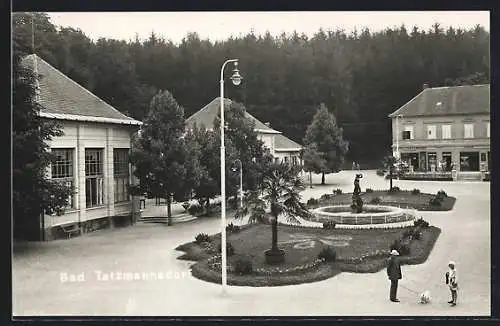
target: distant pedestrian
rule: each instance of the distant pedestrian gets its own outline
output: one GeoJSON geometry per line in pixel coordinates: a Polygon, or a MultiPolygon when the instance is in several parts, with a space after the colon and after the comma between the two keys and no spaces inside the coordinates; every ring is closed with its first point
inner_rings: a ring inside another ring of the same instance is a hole
{"type": "Polygon", "coordinates": [[[352,170],[355,170],[356,168],[356,162],[353,161],[352,164],[352,170]]]}
{"type": "Polygon", "coordinates": [[[361,164],[357,163],[357,168],[358,172],[360,169],[360,165],[361,164]]]}
{"type": "Polygon", "coordinates": [[[391,250],[391,256],[388,261],[387,270],[387,274],[389,279],[391,283],[390,290],[390,301],[395,302],[401,302],[397,298],[397,294],[398,282],[402,277],[400,263],[398,258],[399,254],[397,250],[391,250]]]}
{"type": "Polygon", "coordinates": [[[451,300],[447,302],[452,306],[456,306],[457,300],[458,282],[457,271],[455,267],[455,262],[451,261],[448,264],[449,270],[446,274],[446,283],[449,287],[451,292],[451,300]]]}

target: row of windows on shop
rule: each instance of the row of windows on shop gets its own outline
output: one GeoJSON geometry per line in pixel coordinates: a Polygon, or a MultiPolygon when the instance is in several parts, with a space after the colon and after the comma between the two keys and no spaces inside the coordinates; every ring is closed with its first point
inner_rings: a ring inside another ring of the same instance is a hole
{"type": "MultiPolygon", "coordinates": [[[[104,191],[104,178],[103,149],[86,148],[85,151],[85,187],[86,207],[93,207],[103,205],[104,191]]],[[[113,153],[114,181],[114,203],[129,201],[129,195],[128,191],[129,181],[129,149],[123,148],[114,148],[113,153]]],[[[72,187],[74,186],[74,148],[59,148],[57,149],[52,149],[55,159],[51,166],[51,178],[72,187]]],[[[75,199],[73,195],[68,198],[68,208],[75,208],[75,199]]]]}
{"type": "Polygon", "coordinates": [[[452,152],[443,152],[440,159],[436,152],[425,152],[403,153],[401,155],[401,159],[414,169],[412,171],[429,172],[445,172],[452,171],[453,168],[457,168],[454,164],[459,164],[460,171],[479,171],[485,169],[489,169],[491,160],[490,151],[481,153],[476,151],[465,151],[459,153],[459,162],[452,162],[452,152]]]}
{"type": "MultiPolygon", "coordinates": [[[[463,123],[463,134],[465,139],[470,139],[475,137],[474,127],[474,123],[463,123]]],[[[452,124],[442,124],[441,127],[441,139],[452,139],[452,124]]],[[[402,132],[402,140],[413,140],[415,136],[414,135],[414,127],[410,125],[409,127],[407,124],[402,132]]],[[[427,128],[426,132],[427,136],[426,139],[437,139],[437,125],[427,125],[426,128],[427,128]]],[[[486,137],[490,139],[490,123],[486,121],[486,137]]]]}

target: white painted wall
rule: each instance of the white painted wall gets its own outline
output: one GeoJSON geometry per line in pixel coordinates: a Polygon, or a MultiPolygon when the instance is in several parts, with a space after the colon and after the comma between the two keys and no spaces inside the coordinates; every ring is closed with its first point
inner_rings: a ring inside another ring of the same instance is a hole
{"type": "Polygon", "coordinates": [[[271,152],[272,155],[275,155],[275,149],[274,134],[270,134],[258,133],[257,135],[259,140],[263,141],[265,147],[269,148],[271,152]]]}
{"type": "Polygon", "coordinates": [[[72,222],[80,222],[115,215],[127,214],[131,212],[132,207],[131,202],[120,203],[115,206],[114,199],[113,148],[130,148],[130,139],[132,134],[136,131],[136,127],[120,125],[97,123],[83,123],[64,121],[59,121],[65,135],[53,138],[49,143],[50,148],[74,148],[74,166],[75,190],[77,191],[74,210],[68,211],[63,216],[45,216],[45,228],[72,222]],[[86,208],[85,191],[85,148],[102,148],[104,151],[103,163],[104,167],[104,193],[103,206],[98,207],[86,208]]]}

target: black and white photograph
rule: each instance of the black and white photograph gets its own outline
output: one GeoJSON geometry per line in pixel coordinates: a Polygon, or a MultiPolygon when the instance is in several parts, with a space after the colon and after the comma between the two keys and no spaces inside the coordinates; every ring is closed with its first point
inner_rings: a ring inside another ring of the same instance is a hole
{"type": "Polygon", "coordinates": [[[80,317],[97,316],[204,317],[208,316],[279,317],[353,316],[357,317],[462,316],[489,317],[492,313],[492,287],[490,183],[492,170],[490,139],[490,11],[435,11],[51,11],[11,11],[12,113],[11,151],[12,199],[12,318],[54,316],[80,317]]]}

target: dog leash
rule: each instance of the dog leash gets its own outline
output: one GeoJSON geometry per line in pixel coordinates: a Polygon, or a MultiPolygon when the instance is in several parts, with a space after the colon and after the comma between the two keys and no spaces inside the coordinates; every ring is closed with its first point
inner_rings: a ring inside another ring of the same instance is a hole
{"type": "Polygon", "coordinates": [[[420,292],[413,290],[401,284],[399,284],[399,286],[411,292],[418,294],[420,294],[420,292]]]}

